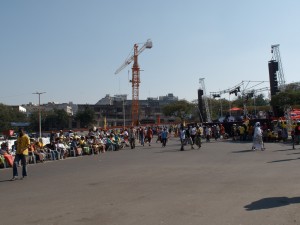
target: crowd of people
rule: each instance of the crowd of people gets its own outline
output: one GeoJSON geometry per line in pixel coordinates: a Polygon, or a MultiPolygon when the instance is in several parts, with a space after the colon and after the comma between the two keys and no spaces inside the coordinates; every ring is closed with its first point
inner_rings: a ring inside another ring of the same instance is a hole
{"type": "Polygon", "coordinates": [[[60,160],[72,157],[104,153],[109,150],[116,151],[128,147],[132,148],[133,150],[138,142],[142,146],[147,145],[151,146],[152,140],[154,135],[158,135],[158,140],[162,142],[162,147],[166,146],[166,143],[169,136],[166,127],[131,127],[128,129],[108,129],[110,130],[91,128],[86,134],[80,135],[70,129],[67,133],[62,130],[58,132],[52,131],[47,138],[39,138],[29,137],[25,132],[23,128],[19,130],[17,141],[16,139],[11,147],[9,147],[8,142],[2,142],[0,153],[0,168],[13,167],[14,169],[14,177],[18,177],[17,167],[20,163],[24,166],[24,170],[22,173],[22,178],[27,176],[25,165],[29,163],[42,163],[49,160],[60,160]]]}
{"type": "MultiPolygon", "coordinates": [[[[265,123],[267,122],[260,123],[259,121],[259,126],[261,130],[261,132],[262,138],[264,142],[287,142],[290,135],[293,139],[295,133],[298,139],[298,129],[300,122],[300,121],[295,121],[292,123],[290,128],[288,128],[288,125],[286,121],[277,121],[272,123],[265,123]]],[[[234,141],[252,141],[255,130],[257,123],[252,124],[252,123],[247,122],[239,125],[235,124],[231,127],[231,133],[230,135],[234,141]]]]}
{"type": "Polygon", "coordinates": [[[134,149],[138,143],[141,146],[151,146],[155,134],[157,136],[156,143],[160,142],[162,147],[166,147],[168,140],[171,135],[180,139],[180,150],[184,150],[185,146],[190,146],[192,150],[196,147],[201,148],[202,140],[209,142],[213,139],[217,141],[220,139],[227,139],[231,138],[232,141],[252,141],[252,150],[265,150],[264,142],[270,142],[287,141],[290,134],[296,144],[299,144],[300,138],[300,121],[294,123],[292,127],[292,132],[288,134],[287,124],[283,121],[279,121],[276,125],[257,122],[253,124],[248,122],[239,125],[233,123],[229,130],[221,124],[197,124],[170,126],[147,126],[131,127],[128,129],[112,129],[108,130],[91,128],[86,135],[79,135],[71,130],[64,132],[61,130],[58,132],[51,132],[48,139],[40,138],[30,138],[25,132],[23,128],[19,130],[18,138],[10,149],[5,141],[1,144],[0,155],[0,167],[13,167],[13,180],[18,176],[18,167],[21,161],[22,169],[22,178],[27,177],[27,170],[26,165],[29,163],[42,163],[48,160],[60,160],[68,157],[72,157],[104,153],[109,150],[114,151],[128,147],[134,149]]]}
{"type": "Polygon", "coordinates": [[[19,166],[20,162],[23,167],[22,172],[22,178],[26,178],[27,174],[26,165],[29,163],[42,163],[48,160],[61,160],[70,157],[103,153],[108,150],[116,151],[129,145],[128,140],[123,134],[127,132],[118,133],[113,130],[107,131],[90,129],[87,135],[77,135],[74,131],[65,132],[61,131],[57,132],[51,132],[48,138],[30,138],[23,129],[19,129],[17,140],[15,140],[13,145],[9,148],[8,142],[2,142],[0,153],[0,167],[4,168],[9,167],[13,167],[13,179],[19,176],[18,175],[17,167],[19,166]]]}

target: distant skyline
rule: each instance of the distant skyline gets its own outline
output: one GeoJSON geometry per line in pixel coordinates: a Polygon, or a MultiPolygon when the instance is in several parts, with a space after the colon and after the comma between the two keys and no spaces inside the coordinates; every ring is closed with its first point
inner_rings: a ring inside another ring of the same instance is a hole
{"type": "MultiPolygon", "coordinates": [[[[38,103],[38,96],[34,92],[47,92],[41,95],[41,104],[49,102],[83,104],[95,104],[106,95],[127,94],[129,100],[132,96],[131,79],[131,63],[117,75],[113,74],[132,52],[134,43],[144,43],[150,38],[153,43],[153,49],[147,49],[139,55],[139,64],[142,71],[139,92],[140,99],[163,96],[172,93],[180,99],[197,100],[197,91],[200,86],[198,78],[204,78],[207,94],[228,89],[244,81],[268,81],[268,61],[272,58],[271,45],[280,44],[280,51],[286,83],[299,82],[298,60],[300,32],[299,28],[300,16],[299,12],[300,1],[294,0],[258,0],[248,1],[230,0],[226,1],[218,0],[157,1],[131,0],[123,1],[85,0],[46,0],[42,1],[32,0],[12,0],[8,1],[0,1],[0,72],[1,76],[0,103],[11,105],[38,103]]],[[[264,83],[259,87],[269,87],[269,83],[264,83]]]]}

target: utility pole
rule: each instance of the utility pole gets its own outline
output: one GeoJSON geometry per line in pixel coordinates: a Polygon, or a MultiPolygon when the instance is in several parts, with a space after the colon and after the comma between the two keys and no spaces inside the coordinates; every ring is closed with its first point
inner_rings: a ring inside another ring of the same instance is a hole
{"type": "Polygon", "coordinates": [[[39,103],[38,107],[39,113],[39,137],[40,139],[42,135],[41,134],[41,115],[40,100],[40,95],[45,93],[47,92],[36,92],[31,94],[35,94],[39,95],[39,103]]]}
{"type": "Polygon", "coordinates": [[[125,130],[125,101],[123,97],[123,130],[125,130]]]}

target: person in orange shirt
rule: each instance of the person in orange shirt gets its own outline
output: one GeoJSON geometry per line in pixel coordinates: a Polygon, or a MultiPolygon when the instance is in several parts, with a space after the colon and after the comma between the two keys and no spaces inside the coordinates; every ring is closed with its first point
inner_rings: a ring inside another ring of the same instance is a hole
{"type": "Polygon", "coordinates": [[[28,149],[30,145],[30,139],[28,135],[25,132],[23,128],[19,128],[19,134],[17,140],[17,148],[15,157],[13,165],[13,178],[11,179],[12,181],[17,179],[18,177],[18,171],[17,167],[18,167],[20,160],[22,164],[22,178],[28,177],[27,176],[27,163],[28,153],[28,149]]]}
{"type": "Polygon", "coordinates": [[[147,130],[146,135],[147,140],[148,138],[149,146],[151,146],[151,141],[153,137],[153,131],[150,126],[147,130]]]}

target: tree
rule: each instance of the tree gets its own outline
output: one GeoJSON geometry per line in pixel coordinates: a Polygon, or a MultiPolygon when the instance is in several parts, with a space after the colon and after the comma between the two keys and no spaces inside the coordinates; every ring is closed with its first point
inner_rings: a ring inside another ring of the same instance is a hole
{"type": "Polygon", "coordinates": [[[27,122],[28,120],[25,114],[14,109],[13,107],[4,105],[5,104],[0,104],[0,131],[2,132],[6,130],[12,129],[11,122],[27,122]]]}
{"type": "Polygon", "coordinates": [[[83,127],[87,128],[91,126],[96,123],[95,116],[95,112],[92,108],[87,105],[86,105],[83,111],[78,111],[75,117],[75,120],[80,121],[81,128],[82,127],[83,127]]]}
{"type": "Polygon", "coordinates": [[[218,120],[221,116],[227,116],[225,115],[229,114],[229,108],[230,104],[229,100],[225,99],[226,98],[221,98],[217,99],[211,98],[210,100],[209,98],[209,103],[210,107],[211,115],[212,120],[218,120]]]}
{"type": "Polygon", "coordinates": [[[189,102],[185,100],[180,100],[178,101],[164,106],[162,110],[165,116],[174,116],[179,118],[182,120],[186,118],[193,113],[193,112],[195,108],[195,104],[189,102]]]}
{"type": "Polygon", "coordinates": [[[278,115],[282,116],[284,113],[285,108],[290,106],[293,107],[297,107],[297,105],[300,105],[300,90],[286,90],[288,91],[281,92],[273,96],[272,95],[271,102],[272,107],[278,110],[278,115]]]}
{"type": "MultiPolygon", "coordinates": [[[[69,127],[69,116],[65,110],[61,109],[53,109],[55,110],[45,112],[41,111],[41,119],[42,117],[41,124],[42,130],[61,130],[65,129],[69,127]]],[[[39,113],[37,112],[33,112],[30,116],[30,129],[33,131],[38,131],[39,129],[39,113]]]]}
{"type": "Polygon", "coordinates": [[[257,106],[267,106],[269,104],[269,100],[264,98],[264,95],[262,94],[260,94],[256,96],[255,99],[252,99],[253,105],[254,103],[253,101],[255,101],[255,104],[257,106]]]}
{"type": "Polygon", "coordinates": [[[244,102],[245,100],[243,96],[242,95],[238,95],[236,99],[232,101],[232,104],[231,105],[235,107],[243,108],[244,102]]]}
{"type": "Polygon", "coordinates": [[[32,112],[29,117],[30,124],[29,129],[31,131],[39,131],[39,114],[36,110],[35,112],[32,112]]]}
{"type": "Polygon", "coordinates": [[[69,126],[69,116],[67,112],[65,110],[61,109],[55,109],[54,112],[56,114],[57,118],[57,124],[60,130],[61,129],[68,128],[69,126]]]}

